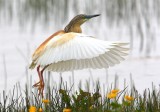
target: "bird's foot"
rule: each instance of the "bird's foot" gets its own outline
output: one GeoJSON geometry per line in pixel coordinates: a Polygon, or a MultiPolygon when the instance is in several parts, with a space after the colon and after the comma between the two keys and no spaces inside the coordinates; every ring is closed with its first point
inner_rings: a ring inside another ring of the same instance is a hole
{"type": "Polygon", "coordinates": [[[43,96],[44,86],[44,82],[40,80],[40,81],[34,84],[33,87],[37,87],[38,89],[38,95],[41,95],[43,99],[43,96]]]}
{"type": "Polygon", "coordinates": [[[32,86],[34,87],[38,87],[40,83],[40,81],[36,83],[32,86]]]}

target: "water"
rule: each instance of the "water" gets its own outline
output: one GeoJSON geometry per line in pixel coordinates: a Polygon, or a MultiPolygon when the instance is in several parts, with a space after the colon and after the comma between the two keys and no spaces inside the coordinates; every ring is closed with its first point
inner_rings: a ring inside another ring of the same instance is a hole
{"type": "MultiPolygon", "coordinates": [[[[158,87],[160,83],[159,78],[160,73],[159,69],[160,61],[160,49],[158,49],[160,44],[160,40],[158,37],[160,36],[159,27],[159,17],[160,11],[159,7],[160,1],[156,0],[152,2],[148,0],[128,0],[130,1],[122,0],[114,0],[116,1],[106,0],[95,1],[91,0],[85,1],[78,0],[76,1],[72,0],[58,1],[54,0],[46,1],[40,0],[37,2],[34,0],[5,0],[0,0],[0,59],[0,74],[1,72],[0,91],[6,89],[8,90],[13,87],[14,84],[19,81],[23,87],[28,77],[29,79],[31,74],[33,79],[35,81],[39,80],[35,71],[31,71],[27,69],[28,65],[31,60],[31,55],[35,48],[49,36],[56,31],[60,29],[63,29],[72,17],[79,13],[96,14],[101,13],[101,16],[90,21],[84,24],[82,27],[84,33],[90,35],[94,36],[99,39],[108,40],[130,41],[131,49],[130,55],[127,60],[118,65],[107,70],[108,79],[106,79],[106,71],[105,69],[99,70],[92,70],[94,80],[100,79],[101,83],[106,83],[107,80],[109,83],[113,82],[116,73],[119,77],[119,85],[122,89],[124,79],[126,79],[128,85],[130,82],[130,74],[132,74],[136,87],[141,91],[147,88],[151,88],[152,81],[158,87]],[[7,89],[5,83],[5,78],[7,75],[7,89]],[[27,71],[29,75],[26,76],[27,71]]],[[[81,80],[85,81],[90,76],[88,70],[83,70],[81,71],[75,71],[75,82],[81,80]]],[[[70,71],[62,74],[65,80],[69,80],[72,75],[70,71]]],[[[52,73],[53,80],[58,82],[59,78],[59,74],[55,73],[52,73]]]]}

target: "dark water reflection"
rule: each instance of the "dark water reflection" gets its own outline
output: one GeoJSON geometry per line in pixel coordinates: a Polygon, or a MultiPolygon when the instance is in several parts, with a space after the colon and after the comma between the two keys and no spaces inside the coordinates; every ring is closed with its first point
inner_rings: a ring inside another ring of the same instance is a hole
{"type": "Polygon", "coordinates": [[[153,28],[157,29],[158,26],[159,28],[160,16],[160,0],[153,0],[155,1],[149,0],[0,0],[0,23],[5,23],[8,25],[15,21],[16,21],[20,28],[23,28],[29,25],[32,30],[33,30],[37,27],[42,27],[42,29],[51,26],[59,28],[67,22],[68,22],[71,17],[80,13],[92,14],[99,13],[100,13],[104,16],[102,16],[100,21],[109,26],[113,26],[115,25],[120,28],[121,24],[127,26],[130,32],[130,36],[131,44],[132,46],[134,38],[139,37],[140,39],[140,46],[139,50],[141,51],[145,51],[147,56],[149,53],[153,48],[153,44],[155,44],[155,33],[153,29],[153,28]]]}

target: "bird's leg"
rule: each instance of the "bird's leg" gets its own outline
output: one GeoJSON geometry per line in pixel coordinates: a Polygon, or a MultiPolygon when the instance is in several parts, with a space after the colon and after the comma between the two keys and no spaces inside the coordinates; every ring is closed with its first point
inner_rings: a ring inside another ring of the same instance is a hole
{"type": "Polygon", "coordinates": [[[33,87],[38,87],[39,96],[40,95],[41,95],[43,99],[44,84],[43,73],[44,71],[48,66],[49,65],[45,66],[40,72],[40,64],[37,68],[38,76],[39,74],[39,79],[40,81],[34,84],[33,87]]]}
{"type": "Polygon", "coordinates": [[[43,68],[40,73],[41,81],[40,79],[40,84],[38,90],[39,88],[39,95],[41,95],[43,99],[43,95],[44,85],[43,73],[45,69],[43,68]]]}
{"type": "Polygon", "coordinates": [[[46,66],[41,70],[40,75],[41,79],[40,80],[40,84],[38,90],[39,88],[39,95],[41,95],[43,99],[44,84],[44,80],[43,75],[44,70],[48,67],[48,65],[46,66]]]}
{"type": "MultiPolygon", "coordinates": [[[[40,80],[41,80],[40,69],[40,64],[37,68],[37,72],[40,80]]],[[[32,86],[35,87],[39,86],[40,82],[40,81],[36,83],[32,86]]]]}

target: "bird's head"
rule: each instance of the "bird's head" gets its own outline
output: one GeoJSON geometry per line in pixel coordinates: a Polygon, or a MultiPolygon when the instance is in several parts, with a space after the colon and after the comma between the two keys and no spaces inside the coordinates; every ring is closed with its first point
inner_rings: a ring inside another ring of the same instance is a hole
{"type": "Polygon", "coordinates": [[[75,16],[65,28],[64,31],[67,32],[74,32],[81,33],[82,32],[80,26],[84,23],[90,19],[95,17],[100,16],[100,14],[90,15],[81,14],[76,16],[75,16]]]}

